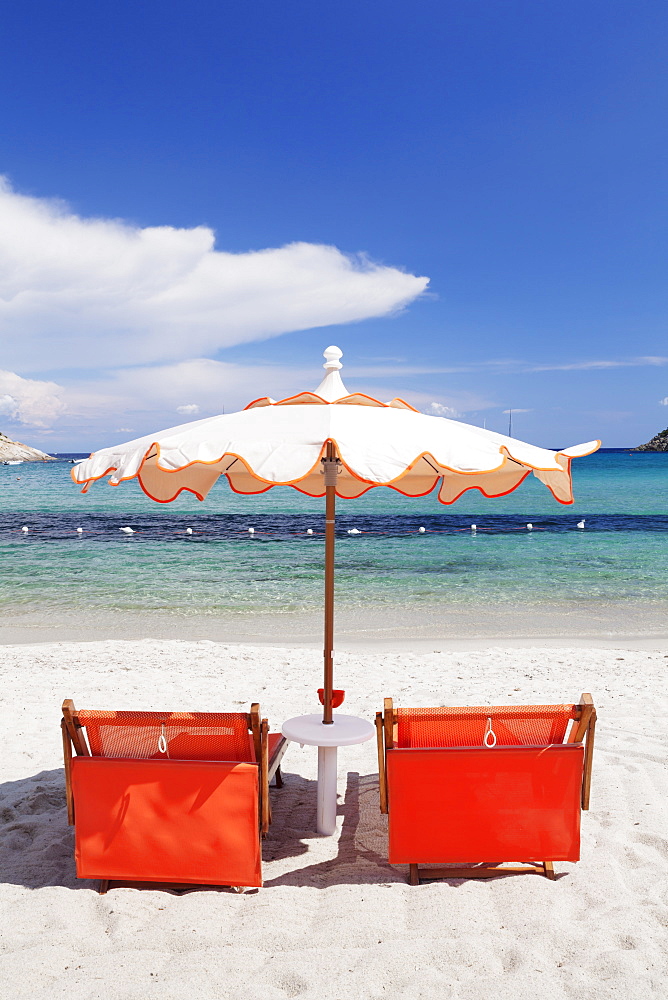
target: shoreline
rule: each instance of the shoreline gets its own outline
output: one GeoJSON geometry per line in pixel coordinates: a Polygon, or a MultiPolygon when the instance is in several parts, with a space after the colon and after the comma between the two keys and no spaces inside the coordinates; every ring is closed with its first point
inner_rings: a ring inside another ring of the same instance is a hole
{"type": "MultiPolygon", "coordinates": [[[[620,650],[633,651],[668,651],[668,634],[649,636],[620,633],[614,636],[562,636],[548,635],[488,637],[378,638],[355,638],[341,637],[335,640],[334,656],[339,653],[436,653],[502,650],[567,650],[576,649],[600,652],[620,650]]],[[[197,636],[170,637],[162,635],[146,634],[142,636],[122,637],[106,634],[83,636],[24,633],[7,630],[5,634],[0,634],[0,651],[13,648],[73,645],[87,645],[114,642],[125,645],[144,642],[162,642],[178,644],[205,643],[223,648],[258,648],[264,651],[277,650],[287,654],[292,648],[296,651],[314,651],[321,655],[322,641],[270,637],[236,638],[228,636],[215,639],[197,636]]]]}
{"type": "MultiPolygon", "coordinates": [[[[580,647],[658,649],[668,645],[668,602],[590,602],[586,603],[543,603],[519,608],[504,604],[475,607],[470,605],[337,607],[335,619],[335,645],[340,650],[406,649],[430,651],[434,648],[467,649],[507,646],[518,648],[580,647]]],[[[267,613],[178,614],[153,610],[65,609],[6,606],[0,624],[0,647],[11,645],[32,645],[52,642],[156,639],[190,641],[211,641],[224,644],[316,648],[322,645],[322,610],[267,613]]]]}

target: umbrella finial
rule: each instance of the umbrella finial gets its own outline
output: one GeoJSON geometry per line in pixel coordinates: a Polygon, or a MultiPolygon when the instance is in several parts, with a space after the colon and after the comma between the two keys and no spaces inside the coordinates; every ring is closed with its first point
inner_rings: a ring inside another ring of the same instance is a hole
{"type": "Polygon", "coordinates": [[[329,371],[334,370],[339,370],[343,367],[339,360],[342,356],[343,352],[336,346],[330,346],[322,353],[326,361],[322,367],[329,371]]]}
{"type": "Polygon", "coordinates": [[[349,395],[348,391],[342,382],[339,372],[342,366],[339,360],[343,353],[337,346],[330,346],[322,353],[326,360],[324,366],[326,374],[315,393],[328,402],[333,402],[349,395]]]}

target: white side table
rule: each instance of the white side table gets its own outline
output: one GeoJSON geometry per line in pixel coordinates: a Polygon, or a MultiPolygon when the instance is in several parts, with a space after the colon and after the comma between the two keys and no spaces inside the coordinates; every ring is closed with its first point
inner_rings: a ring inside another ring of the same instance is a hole
{"type": "Polygon", "coordinates": [[[323,724],[322,713],[291,718],[282,725],[282,733],[288,740],[302,744],[318,746],[317,817],[317,832],[327,836],[333,834],[336,828],[337,786],[337,747],[363,743],[372,738],[375,731],[373,724],[365,719],[346,715],[334,714],[332,724],[323,724]]]}

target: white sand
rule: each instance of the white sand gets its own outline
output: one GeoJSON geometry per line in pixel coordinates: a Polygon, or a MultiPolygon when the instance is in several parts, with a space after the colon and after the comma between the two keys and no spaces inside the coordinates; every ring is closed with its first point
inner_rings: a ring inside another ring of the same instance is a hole
{"type": "Polygon", "coordinates": [[[291,746],[285,759],[286,787],[273,791],[274,825],[264,848],[265,888],[240,896],[220,889],[182,894],[121,888],[99,897],[92,883],[75,880],[71,830],[66,826],[58,710],[64,696],[90,708],[233,710],[257,699],[275,729],[286,717],[314,710],[314,692],[321,679],[318,650],[236,646],[215,643],[144,640],[7,646],[0,648],[1,691],[5,738],[0,761],[0,862],[0,995],[8,998],[124,998],[128,1000],[322,998],[456,998],[460,1000],[529,1000],[666,997],[668,904],[666,896],[668,700],[665,681],[668,651],[596,648],[448,650],[436,640],[432,652],[343,652],[337,658],[337,683],[349,692],[343,711],[372,718],[386,694],[405,705],[574,701],[584,689],[593,693],[599,712],[591,811],[583,816],[582,861],[556,866],[562,877],[555,883],[536,876],[407,886],[404,871],[387,865],[385,821],[378,811],[375,743],[339,750],[340,831],[333,839],[314,836],[316,750],[291,746]]]}

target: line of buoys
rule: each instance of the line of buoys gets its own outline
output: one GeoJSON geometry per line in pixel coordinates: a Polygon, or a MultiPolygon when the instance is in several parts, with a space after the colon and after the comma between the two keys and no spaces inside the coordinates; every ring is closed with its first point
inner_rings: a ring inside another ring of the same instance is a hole
{"type": "MultiPolygon", "coordinates": [[[[549,529],[535,525],[530,522],[522,526],[510,526],[503,528],[485,528],[473,523],[468,527],[445,529],[420,527],[407,531],[375,531],[371,529],[361,530],[355,527],[345,530],[348,535],[356,536],[365,533],[375,535],[409,536],[415,533],[450,534],[457,532],[466,531],[475,534],[480,530],[501,533],[513,531],[544,531],[549,529]]],[[[118,528],[119,532],[126,536],[134,535],[140,529],[135,529],[130,526],[123,526],[118,528]]],[[[258,532],[253,526],[246,529],[235,529],[238,533],[253,537],[257,536],[258,532]]],[[[39,533],[45,529],[35,529],[25,525],[18,529],[22,534],[26,535],[31,531],[39,533]]],[[[190,526],[184,529],[186,537],[205,533],[201,531],[195,532],[190,526]]],[[[309,528],[304,530],[307,536],[321,535],[325,533],[309,528]]],[[[585,528],[585,518],[576,523],[576,528],[581,530],[585,528]]],[[[103,529],[85,529],[90,534],[101,534],[103,529]]],[[[84,534],[84,528],[78,526],[74,532],[80,536],[84,534]]],[[[287,533],[297,537],[302,537],[302,531],[287,533]]],[[[271,532],[263,531],[258,534],[270,536],[271,532]]],[[[180,529],[172,532],[176,534],[182,534],[180,529]]],[[[282,535],[286,533],[277,532],[282,535]]]]}

